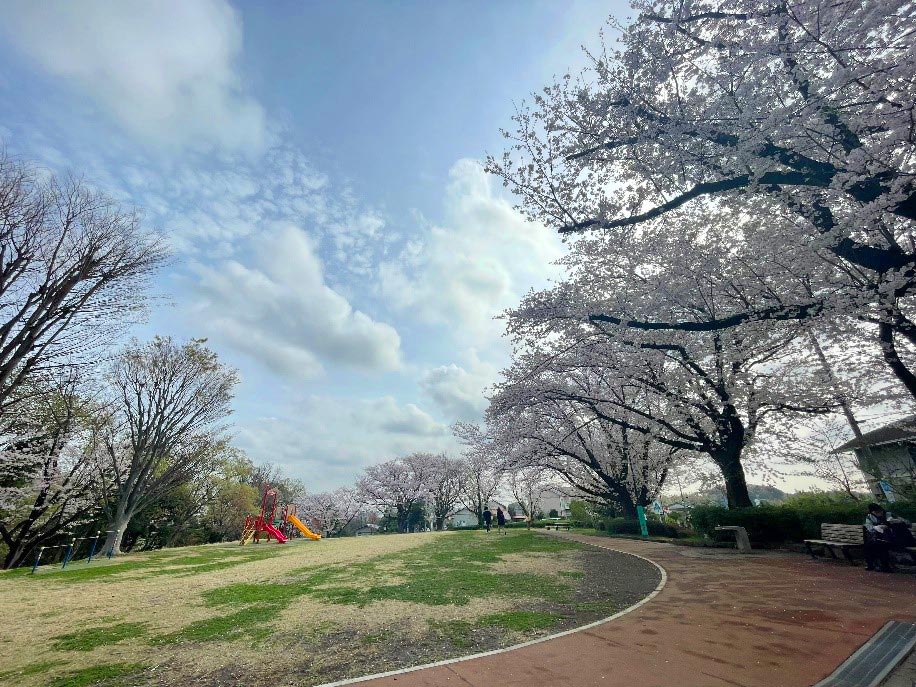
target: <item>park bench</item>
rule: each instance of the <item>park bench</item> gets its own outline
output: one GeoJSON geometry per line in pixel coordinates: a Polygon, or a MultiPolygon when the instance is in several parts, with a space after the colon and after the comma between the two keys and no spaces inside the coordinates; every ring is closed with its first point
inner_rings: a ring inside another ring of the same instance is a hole
{"type": "Polygon", "coordinates": [[[551,529],[558,531],[561,529],[570,530],[570,524],[566,523],[553,523],[547,524],[543,528],[548,530],[551,529]]]}
{"type": "Polygon", "coordinates": [[[727,531],[734,532],[736,536],[736,544],[739,551],[743,553],[748,553],[752,551],[752,548],[745,528],[740,526],[716,526],[715,531],[727,531]]]}
{"type": "Polygon", "coordinates": [[[829,523],[821,523],[821,539],[804,540],[805,549],[814,559],[818,558],[813,548],[818,547],[822,552],[828,552],[832,558],[837,559],[836,550],[841,550],[850,565],[854,565],[851,551],[864,548],[864,525],[853,525],[829,523]]]}
{"type": "MultiPolygon", "coordinates": [[[[837,558],[835,550],[840,550],[848,562],[853,565],[852,551],[864,548],[864,525],[854,525],[823,523],[821,527],[821,539],[803,541],[806,549],[813,559],[817,557],[813,549],[815,546],[829,553],[833,558],[837,558]]],[[[912,559],[916,564],[916,547],[905,547],[904,551],[909,554],[912,559]]],[[[916,537],[916,523],[910,527],[916,537]]]]}

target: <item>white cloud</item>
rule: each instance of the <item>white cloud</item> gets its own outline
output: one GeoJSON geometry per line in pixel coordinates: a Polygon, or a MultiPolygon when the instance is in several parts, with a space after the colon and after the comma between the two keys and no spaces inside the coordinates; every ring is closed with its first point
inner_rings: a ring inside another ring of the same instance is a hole
{"type": "Polygon", "coordinates": [[[553,230],[526,221],[508,202],[495,193],[492,180],[475,160],[461,160],[452,167],[445,201],[447,226],[429,226],[422,237],[408,244],[396,260],[381,262],[379,269],[380,288],[383,295],[396,307],[414,312],[428,321],[449,324],[455,332],[477,337],[483,334],[495,335],[503,328],[492,319],[505,309],[516,304],[528,288],[543,286],[549,277],[559,274],[559,269],[551,264],[563,254],[563,245],[553,230]]]}
{"type": "Polygon", "coordinates": [[[400,368],[400,338],[394,328],[354,309],[344,297],[326,285],[321,263],[308,236],[301,229],[289,224],[278,224],[252,242],[253,246],[248,265],[236,260],[225,260],[214,265],[194,264],[193,270],[197,278],[194,288],[203,299],[194,313],[196,326],[205,328],[203,333],[250,355],[280,374],[306,378],[320,373],[325,362],[371,370],[388,371],[400,368]]]}
{"type": "Polygon", "coordinates": [[[479,422],[488,404],[484,392],[497,380],[498,370],[496,366],[480,360],[475,350],[471,350],[463,366],[452,363],[436,367],[427,371],[420,380],[419,384],[421,388],[451,421],[461,420],[479,422]]]}
{"type": "Polygon", "coordinates": [[[235,64],[242,50],[242,26],[236,11],[225,0],[118,0],[43,1],[21,0],[4,3],[3,21],[0,28],[10,42],[50,74],[63,79],[87,94],[128,132],[157,144],[172,144],[206,148],[214,146],[229,150],[250,150],[262,147],[265,136],[265,115],[262,108],[245,90],[235,64]]]}
{"type": "Polygon", "coordinates": [[[423,410],[412,404],[401,404],[389,396],[367,399],[313,396],[296,403],[287,417],[264,417],[244,424],[237,436],[238,444],[245,449],[255,461],[268,461],[277,463],[289,473],[305,480],[306,488],[313,491],[351,485],[363,467],[415,451],[456,450],[457,444],[446,426],[436,422],[423,410]]]}

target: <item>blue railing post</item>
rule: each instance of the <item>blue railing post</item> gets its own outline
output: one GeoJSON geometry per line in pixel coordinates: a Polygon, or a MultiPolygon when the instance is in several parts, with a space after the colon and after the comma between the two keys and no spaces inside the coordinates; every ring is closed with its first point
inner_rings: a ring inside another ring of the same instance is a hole
{"type": "Polygon", "coordinates": [[[96,549],[98,539],[101,534],[98,530],[96,534],[92,541],[87,561],[87,564],[91,562],[96,549]]]}
{"type": "Polygon", "coordinates": [[[40,562],[41,557],[46,547],[40,547],[34,563],[32,569],[31,573],[34,574],[40,562]]]}
{"type": "MultiPolygon", "coordinates": [[[[110,560],[112,558],[114,551],[114,544],[108,549],[107,554],[107,556],[110,560]]],[[[118,534],[120,530],[116,530],[112,532],[116,533],[114,538],[115,542],[117,539],[117,534],[118,534]]],[[[108,531],[111,532],[113,531],[108,531]]]]}
{"type": "Polygon", "coordinates": [[[65,554],[62,566],[62,569],[65,569],[71,557],[74,546],[77,539],[73,538],[70,543],[65,554]]]}

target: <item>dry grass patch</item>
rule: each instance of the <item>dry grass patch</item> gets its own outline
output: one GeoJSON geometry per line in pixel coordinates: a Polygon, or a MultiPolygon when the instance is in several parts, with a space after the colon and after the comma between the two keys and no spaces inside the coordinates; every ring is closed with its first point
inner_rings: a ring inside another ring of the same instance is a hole
{"type": "Polygon", "coordinates": [[[0,575],[0,614],[7,620],[0,627],[0,684],[45,685],[69,675],[101,684],[89,669],[112,672],[111,685],[124,678],[130,685],[247,684],[268,679],[273,685],[294,684],[305,685],[495,647],[548,631],[575,614],[576,579],[561,574],[580,569],[579,545],[527,532],[494,537],[476,531],[324,540],[253,546],[206,546],[125,557],[124,561],[92,567],[78,565],[61,573],[0,575]],[[118,677],[118,665],[131,668],[118,677]]]}

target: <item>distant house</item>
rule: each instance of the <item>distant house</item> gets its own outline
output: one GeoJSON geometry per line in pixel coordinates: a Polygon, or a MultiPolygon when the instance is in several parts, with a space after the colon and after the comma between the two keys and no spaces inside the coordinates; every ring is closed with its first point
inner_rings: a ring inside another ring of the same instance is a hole
{"type": "Polygon", "coordinates": [[[556,511],[558,517],[567,518],[571,516],[570,501],[575,498],[569,494],[562,487],[548,487],[542,491],[538,501],[538,508],[545,516],[549,515],[551,511],[556,511]]]}
{"type": "Polygon", "coordinates": [[[356,530],[355,535],[358,536],[364,536],[376,534],[379,532],[379,526],[374,524],[367,523],[356,530]]]}
{"type": "Polygon", "coordinates": [[[832,453],[853,452],[857,459],[858,464],[875,496],[893,500],[895,493],[912,493],[916,488],[916,414],[902,419],[866,433],[836,448],[832,453]]]}
{"type": "MultiPolygon", "coordinates": [[[[473,527],[478,525],[478,519],[477,514],[465,507],[451,513],[446,519],[446,524],[448,528],[473,527]]],[[[506,505],[498,501],[492,500],[488,502],[489,509],[493,512],[495,521],[495,515],[497,508],[501,508],[508,518],[508,509],[506,505]]]]}
{"type": "Polygon", "coordinates": [[[449,528],[464,527],[472,527],[478,524],[478,516],[467,508],[462,508],[450,514],[446,519],[446,523],[449,528]]]}

